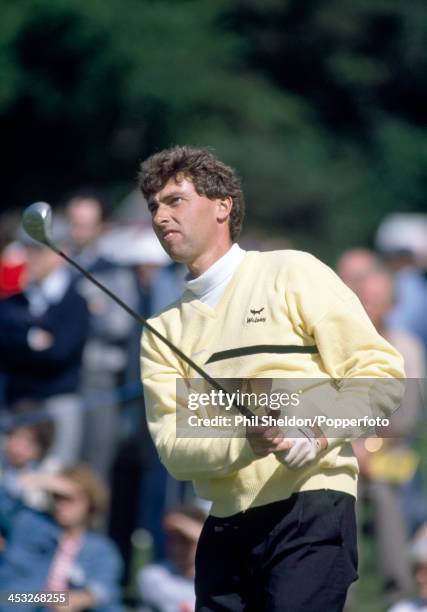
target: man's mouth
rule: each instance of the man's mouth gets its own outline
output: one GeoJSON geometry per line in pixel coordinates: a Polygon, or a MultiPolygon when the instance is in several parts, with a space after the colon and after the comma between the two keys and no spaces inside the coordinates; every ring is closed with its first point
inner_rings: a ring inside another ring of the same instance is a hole
{"type": "Polygon", "coordinates": [[[175,230],[168,230],[163,233],[163,239],[166,240],[170,239],[174,234],[179,233],[175,230]]]}

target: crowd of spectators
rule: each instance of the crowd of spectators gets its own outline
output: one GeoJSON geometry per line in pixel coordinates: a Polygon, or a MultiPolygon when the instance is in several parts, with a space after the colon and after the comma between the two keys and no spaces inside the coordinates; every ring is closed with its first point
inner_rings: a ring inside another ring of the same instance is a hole
{"type": "MultiPolygon", "coordinates": [[[[140,326],[121,308],[49,248],[30,239],[19,226],[19,215],[4,216],[0,267],[0,419],[1,431],[0,530],[2,557],[0,568],[0,591],[13,590],[74,590],[70,609],[118,609],[126,591],[132,552],[131,537],[133,530],[143,528],[151,535],[153,561],[161,561],[166,555],[163,512],[188,499],[190,488],[173,484],[158,459],[146,427],[140,374],[138,370],[140,326]],[[106,489],[112,493],[107,503],[106,489]],[[96,529],[91,514],[96,514],[96,529]]],[[[130,306],[146,317],[177,298],[183,282],[183,272],[170,262],[145,220],[124,224],[114,221],[104,195],[89,188],[70,194],[55,215],[52,240],[130,306]]]]}
{"type": "MultiPolygon", "coordinates": [[[[19,227],[19,215],[4,216],[0,247],[0,590],[71,590],[70,610],[111,610],[133,605],[145,611],[190,612],[194,607],[193,585],[195,548],[206,510],[193,496],[190,484],[173,481],[159,461],[146,426],[139,370],[140,327],[128,314],[48,248],[31,240],[19,227]],[[143,529],[149,537],[151,563],[132,577],[132,532],[143,529]]],[[[427,330],[427,300],[426,261],[409,243],[401,245],[402,231],[394,243],[382,227],[376,251],[363,248],[348,250],[337,262],[336,271],[360,299],[374,325],[404,356],[409,383],[401,410],[396,413],[388,431],[382,431],[376,439],[363,438],[352,443],[360,465],[359,523],[364,522],[364,503],[370,503],[378,569],[385,597],[393,612],[427,609],[427,495],[420,474],[419,432],[424,425],[427,330]]],[[[164,254],[142,212],[144,204],[135,193],[131,198],[141,209],[141,217],[115,219],[104,195],[89,188],[70,194],[56,211],[52,238],[79,263],[145,318],[180,296],[185,272],[164,254]]],[[[9,608],[3,601],[0,610],[9,608]]]]}

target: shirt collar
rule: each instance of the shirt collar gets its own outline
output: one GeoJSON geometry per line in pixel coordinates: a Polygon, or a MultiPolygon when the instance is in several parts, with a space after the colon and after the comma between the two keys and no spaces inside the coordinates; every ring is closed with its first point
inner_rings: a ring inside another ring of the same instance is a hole
{"type": "Polygon", "coordinates": [[[24,292],[29,302],[30,312],[36,316],[40,316],[44,314],[51,304],[55,304],[61,301],[69,286],[71,278],[68,270],[64,267],[60,267],[53,271],[39,284],[30,284],[24,292]]]}
{"type": "Polygon", "coordinates": [[[236,242],[228,251],[202,274],[194,279],[187,277],[186,282],[186,288],[194,294],[199,299],[211,291],[216,287],[224,283],[229,280],[245,256],[246,251],[241,249],[236,242]]]}

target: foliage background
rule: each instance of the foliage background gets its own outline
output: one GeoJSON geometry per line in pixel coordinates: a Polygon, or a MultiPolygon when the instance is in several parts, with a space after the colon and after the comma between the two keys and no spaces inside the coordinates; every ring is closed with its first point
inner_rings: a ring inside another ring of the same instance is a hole
{"type": "Polygon", "coordinates": [[[427,5],[424,0],[263,0],[90,0],[0,0],[0,128],[3,159],[2,208],[22,207],[38,198],[57,203],[65,192],[85,183],[106,187],[117,201],[134,183],[139,161],[158,148],[182,142],[214,147],[220,157],[237,166],[243,180],[248,203],[248,226],[292,241],[297,248],[309,249],[331,262],[342,249],[357,244],[369,244],[380,219],[389,211],[425,211],[427,182],[427,5]]]}

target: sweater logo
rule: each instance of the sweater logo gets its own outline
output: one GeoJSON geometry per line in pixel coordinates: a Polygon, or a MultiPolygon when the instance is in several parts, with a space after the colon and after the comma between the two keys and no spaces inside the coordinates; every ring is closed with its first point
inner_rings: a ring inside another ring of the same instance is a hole
{"type": "Polygon", "coordinates": [[[261,307],[263,308],[257,309],[251,308],[250,311],[251,314],[246,318],[246,323],[262,323],[266,322],[266,316],[262,314],[265,309],[265,307],[261,307]]]}

